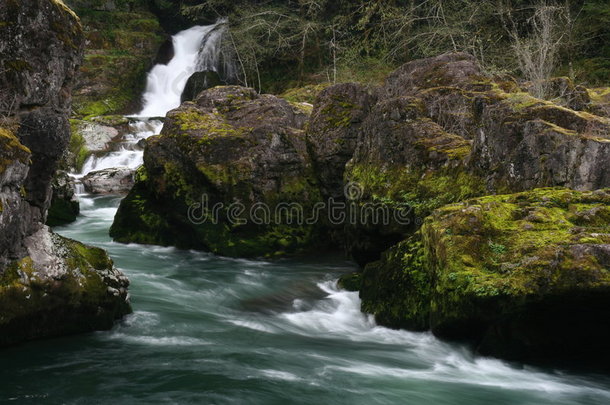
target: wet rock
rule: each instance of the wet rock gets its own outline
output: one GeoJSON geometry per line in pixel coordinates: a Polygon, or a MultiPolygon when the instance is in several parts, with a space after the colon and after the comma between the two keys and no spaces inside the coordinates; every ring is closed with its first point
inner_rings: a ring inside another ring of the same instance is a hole
{"type": "Polygon", "coordinates": [[[84,186],[86,191],[93,194],[128,194],[134,183],[134,170],[126,167],[119,167],[117,168],[111,168],[88,173],[82,180],[84,186]]]}
{"type": "Polygon", "coordinates": [[[115,320],[131,312],[128,290],[129,280],[115,268],[112,261],[102,249],[91,247],[55,234],[43,227],[35,233],[27,237],[24,242],[28,256],[10,263],[0,276],[0,282],[3,287],[0,293],[0,346],[8,345],[30,340],[112,328],[115,320]]]}
{"type": "Polygon", "coordinates": [[[193,101],[202,91],[224,84],[217,72],[211,71],[204,71],[202,72],[196,72],[191,75],[186,83],[185,88],[181,96],[181,101],[193,101]]]}
{"type": "Polygon", "coordinates": [[[52,198],[51,205],[48,211],[46,223],[49,226],[57,226],[67,224],[75,221],[80,211],[80,205],[78,199],[75,194],[75,181],[64,171],[58,171],[55,176],[52,183],[52,198]]]}

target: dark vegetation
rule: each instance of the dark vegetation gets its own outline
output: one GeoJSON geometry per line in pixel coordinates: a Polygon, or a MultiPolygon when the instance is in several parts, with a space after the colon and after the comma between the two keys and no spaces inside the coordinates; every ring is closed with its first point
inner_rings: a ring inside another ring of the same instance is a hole
{"type": "MultiPolygon", "coordinates": [[[[537,33],[536,11],[545,6],[551,29],[550,43],[558,55],[552,66],[554,75],[570,76],[575,82],[595,86],[610,81],[610,3],[604,0],[543,1],[537,0],[497,0],[483,1],[461,0],[406,0],[358,1],[302,0],[292,1],[264,0],[260,1],[192,0],[150,0],[151,9],[156,12],[165,28],[171,32],[196,23],[209,23],[222,16],[229,16],[231,34],[227,46],[235,47],[244,84],[269,92],[304,84],[325,81],[378,81],[396,66],[410,60],[437,55],[449,51],[465,51],[474,55],[487,70],[493,73],[527,74],[514,49],[515,43],[526,45],[537,33]]],[[[533,49],[541,55],[549,50],[533,49]]]]}

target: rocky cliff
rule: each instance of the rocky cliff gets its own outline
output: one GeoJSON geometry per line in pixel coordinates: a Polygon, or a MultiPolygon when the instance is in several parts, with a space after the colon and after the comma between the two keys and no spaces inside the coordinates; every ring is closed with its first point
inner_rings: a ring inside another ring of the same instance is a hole
{"type": "Polygon", "coordinates": [[[10,0],[0,3],[0,32],[3,39],[0,43],[0,106],[2,110],[0,137],[0,334],[0,344],[9,344],[30,339],[110,327],[113,321],[130,310],[127,291],[128,281],[113,265],[105,252],[53,234],[44,224],[51,201],[51,183],[59,161],[71,137],[68,119],[75,73],[81,62],[84,43],[83,33],[78,17],[60,0],[34,0],[25,2],[10,0]]]}

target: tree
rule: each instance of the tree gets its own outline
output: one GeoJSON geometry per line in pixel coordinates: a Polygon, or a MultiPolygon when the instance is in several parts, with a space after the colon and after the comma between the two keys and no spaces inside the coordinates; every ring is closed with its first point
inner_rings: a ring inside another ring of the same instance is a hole
{"type": "Polygon", "coordinates": [[[533,14],[526,20],[525,26],[520,27],[512,20],[509,34],[513,41],[512,47],[519,63],[519,68],[526,79],[532,82],[531,92],[535,97],[544,98],[549,97],[550,84],[549,80],[558,63],[558,56],[566,36],[565,28],[571,26],[568,10],[564,7],[544,1],[533,7],[533,14]]]}

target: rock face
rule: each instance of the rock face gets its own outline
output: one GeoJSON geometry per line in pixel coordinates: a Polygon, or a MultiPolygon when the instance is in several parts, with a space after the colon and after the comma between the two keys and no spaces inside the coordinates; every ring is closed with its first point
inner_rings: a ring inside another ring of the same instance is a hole
{"type": "Polygon", "coordinates": [[[308,117],[300,108],[274,96],[256,94],[255,90],[234,86],[226,86],[203,91],[194,103],[188,102],[168,113],[162,135],[147,139],[143,165],[136,175],[136,184],[120,207],[110,233],[117,241],[147,243],[202,249],[229,256],[262,256],[293,252],[320,242],[314,225],[306,224],[298,209],[286,204],[300,202],[306,212],[320,198],[311,173],[311,162],[307,154],[303,126],[308,117]]]}
{"type": "Polygon", "coordinates": [[[364,271],[361,294],[364,310],[373,313],[383,324],[419,330],[431,329],[439,337],[473,340],[479,353],[517,360],[550,361],[560,359],[592,364],[604,356],[610,332],[610,323],[604,313],[610,302],[610,190],[580,192],[564,189],[537,189],[532,191],[509,195],[491,196],[446,206],[434,212],[415,235],[386,252],[381,261],[368,265],[364,271]]]}
{"type": "Polygon", "coordinates": [[[130,311],[126,289],[127,282],[114,267],[104,251],[53,235],[44,224],[52,197],[51,184],[59,161],[65,150],[70,136],[68,117],[71,89],[82,55],[84,39],[78,18],[60,0],[33,0],[28,2],[8,1],[0,3],[0,20],[8,22],[0,25],[0,59],[3,65],[0,71],[0,106],[4,118],[0,124],[0,333],[0,345],[62,334],[111,327],[112,321],[130,311]]]}
{"type": "Polygon", "coordinates": [[[54,178],[52,184],[52,198],[51,205],[48,211],[46,224],[49,226],[56,226],[70,223],[75,221],[80,211],[80,205],[78,199],[75,194],[75,181],[69,176],[67,172],[58,170],[54,178]]]}
{"type": "Polygon", "coordinates": [[[69,139],[69,126],[67,116],[70,103],[70,90],[76,68],[80,62],[83,45],[82,31],[76,16],[60,1],[48,0],[25,2],[3,2],[0,6],[1,20],[12,22],[0,27],[3,39],[0,50],[4,66],[0,74],[0,84],[4,112],[9,117],[6,121],[6,130],[13,132],[18,139],[31,153],[31,163],[24,182],[15,184],[26,202],[14,245],[2,247],[3,257],[20,258],[25,252],[21,242],[27,236],[37,231],[41,223],[45,223],[45,216],[51,200],[51,181],[57,167],[57,163],[66,147],[69,139]]]}
{"type": "Polygon", "coordinates": [[[376,100],[376,96],[371,91],[356,83],[347,83],[333,86],[322,91],[318,96],[307,129],[307,140],[309,150],[320,185],[323,197],[344,200],[344,184],[343,176],[347,162],[353,157],[363,122],[368,115],[376,100]]]}
{"type": "Polygon", "coordinates": [[[91,172],[84,177],[82,181],[86,191],[93,194],[127,194],[131,189],[134,183],[134,170],[126,167],[118,167],[91,172]]]}

